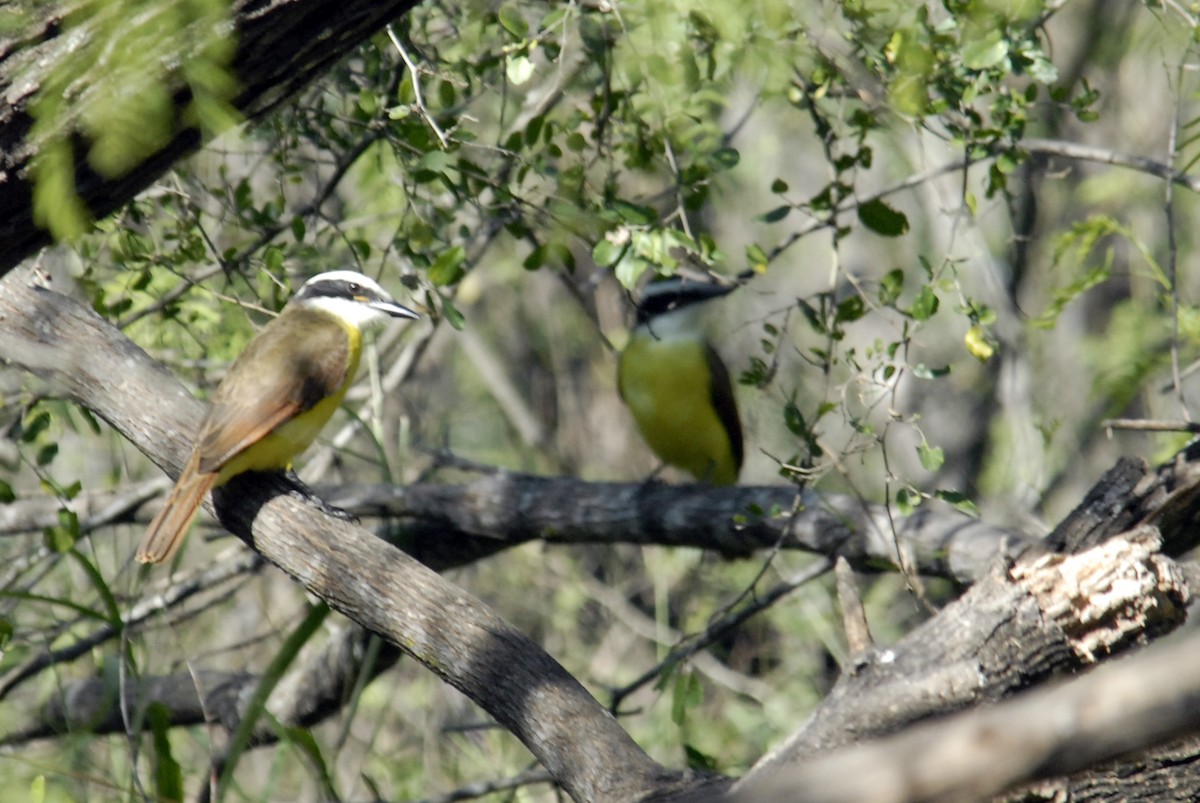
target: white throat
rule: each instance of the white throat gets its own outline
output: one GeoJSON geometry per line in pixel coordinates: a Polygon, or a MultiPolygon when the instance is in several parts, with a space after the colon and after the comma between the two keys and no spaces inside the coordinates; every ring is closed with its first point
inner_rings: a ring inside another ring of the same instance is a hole
{"type": "Polygon", "coordinates": [[[638,333],[660,340],[702,340],[704,336],[700,322],[701,305],[691,305],[657,315],[652,319],[637,326],[638,333]]]}

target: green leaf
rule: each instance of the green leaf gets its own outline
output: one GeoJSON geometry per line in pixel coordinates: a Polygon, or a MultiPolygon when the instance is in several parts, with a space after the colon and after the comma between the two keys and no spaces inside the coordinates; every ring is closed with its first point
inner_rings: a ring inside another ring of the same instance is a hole
{"type": "Polygon", "coordinates": [[[835,315],[835,321],[839,323],[846,323],[856,321],[863,317],[866,311],[865,304],[861,296],[856,294],[847,298],[838,304],[835,315]]]}
{"type": "Polygon", "coordinates": [[[933,493],[935,497],[951,505],[955,508],[964,513],[973,517],[979,517],[979,511],[975,503],[963,494],[956,491],[942,490],[938,490],[933,493]]]}
{"type": "Polygon", "coordinates": [[[279,276],[283,274],[284,258],[284,252],[278,245],[272,245],[267,247],[264,253],[264,266],[267,271],[273,275],[279,276]]]}
{"type": "Polygon", "coordinates": [[[466,253],[463,246],[454,246],[438,255],[438,256],[428,270],[428,278],[436,286],[446,286],[451,285],[459,281],[465,273],[463,266],[465,262],[466,253]]]}
{"type": "Polygon", "coordinates": [[[967,191],[964,195],[964,203],[967,207],[972,217],[978,217],[978,201],[976,196],[973,192],[967,191]]]}
{"type": "Polygon", "coordinates": [[[792,434],[803,437],[808,435],[808,428],[803,415],[799,408],[794,401],[790,400],[784,405],[784,421],[785,425],[792,434]]]}
{"type": "Polygon", "coordinates": [[[510,56],[506,59],[506,76],[509,82],[515,86],[520,86],[526,83],[533,75],[535,69],[533,61],[523,54],[510,56]]]}
{"type": "Polygon", "coordinates": [[[12,487],[7,481],[0,479],[0,504],[7,504],[16,500],[16,495],[12,487]]]}
{"type": "Polygon", "coordinates": [[[649,226],[658,221],[658,213],[653,208],[618,199],[614,199],[610,204],[610,208],[615,211],[621,220],[630,224],[638,226],[649,226]]]}
{"type": "Polygon", "coordinates": [[[768,254],[758,245],[752,243],[746,247],[746,257],[751,269],[757,272],[766,268],[769,262],[768,254]]]}
{"type": "Polygon", "coordinates": [[[46,783],[44,775],[39,774],[32,781],[30,787],[29,799],[30,803],[44,803],[46,794],[46,783]]]}
{"type": "Polygon", "coordinates": [[[76,541],[74,534],[68,530],[60,526],[51,526],[43,529],[43,540],[47,548],[57,554],[68,554],[74,546],[76,541]]]}
{"type": "Polygon", "coordinates": [[[951,374],[950,366],[931,367],[923,363],[919,363],[911,367],[912,374],[917,378],[926,379],[934,379],[951,374]]]}
{"type": "Polygon", "coordinates": [[[506,3],[501,5],[497,12],[498,21],[502,27],[518,39],[525,39],[529,31],[529,26],[519,6],[513,3],[506,3]]]}
{"type": "Polygon", "coordinates": [[[628,242],[617,244],[606,238],[596,243],[592,251],[592,259],[599,267],[612,267],[621,257],[625,253],[629,246],[628,242]]]}
{"type": "Polygon", "coordinates": [[[1058,318],[1068,305],[1082,294],[1110,279],[1113,251],[1109,249],[1103,264],[1086,271],[1074,281],[1054,291],[1051,302],[1044,312],[1032,321],[1033,325],[1045,329],[1052,329],[1056,323],[1058,318]]]}
{"type": "Polygon", "coordinates": [[[1057,66],[1043,55],[1038,55],[1026,69],[1030,76],[1038,83],[1048,85],[1053,83],[1058,80],[1058,71],[1057,66]]]}
{"type": "MultiPolygon", "coordinates": [[[[68,554],[81,568],[103,603],[108,622],[114,629],[119,630],[123,624],[120,608],[104,576],[96,566],[85,556],[73,548],[68,554]]],[[[69,518],[73,523],[63,524],[64,518],[61,514],[65,511],[59,510],[60,527],[74,536],[73,541],[78,539],[79,530],[77,517],[68,510],[69,518]]]]}
{"type": "Polygon", "coordinates": [[[649,262],[632,254],[631,250],[625,252],[614,268],[614,275],[625,289],[633,290],[644,273],[652,267],[649,262]]]}
{"type": "Polygon", "coordinates": [[[569,272],[573,272],[575,268],[575,260],[573,252],[563,243],[552,242],[539,245],[523,262],[523,267],[527,270],[533,271],[545,266],[556,268],[566,268],[569,272]]]}
{"type": "Polygon", "coordinates": [[[335,789],[332,776],[329,771],[328,763],[325,758],[318,742],[309,729],[298,727],[289,727],[282,730],[282,735],[285,740],[300,749],[306,756],[306,766],[315,771],[321,786],[321,799],[337,801],[341,799],[335,789]]]}
{"type": "Polygon", "coordinates": [[[909,312],[913,319],[919,321],[924,321],[929,319],[937,312],[939,305],[939,300],[932,288],[927,285],[921,289],[909,312]]]}
{"type": "Polygon", "coordinates": [[[681,727],[687,718],[687,712],[701,704],[703,700],[703,695],[699,680],[693,672],[689,671],[678,672],[673,689],[671,716],[673,723],[681,727]]]}
{"type": "Polygon", "coordinates": [[[566,138],[566,145],[569,151],[578,153],[584,151],[587,147],[587,141],[583,134],[577,132],[573,132],[566,138]]]}
{"type": "Polygon", "coordinates": [[[689,743],[685,743],[684,746],[685,755],[688,767],[693,770],[707,772],[715,772],[718,768],[718,764],[715,758],[701,751],[689,743]]]}
{"type": "Polygon", "coordinates": [[[907,488],[901,488],[896,495],[896,503],[898,511],[905,516],[911,515],[915,509],[921,502],[921,497],[907,488]]]}
{"type": "Polygon", "coordinates": [[[303,242],[306,232],[306,225],[303,216],[297,215],[292,218],[291,225],[291,229],[294,239],[298,242],[303,242]]]}
{"type": "Polygon", "coordinates": [[[462,331],[465,327],[465,317],[449,299],[443,298],[441,300],[442,315],[450,326],[457,331],[462,331]]]}
{"type": "Polygon", "coordinates": [[[942,448],[938,447],[932,447],[926,443],[923,443],[917,447],[919,459],[922,465],[927,471],[934,472],[940,469],[944,462],[944,452],[942,448]]]}
{"type": "Polygon", "coordinates": [[[23,443],[31,443],[48,428],[51,422],[51,415],[43,410],[35,413],[22,424],[20,438],[23,443]]]}
{"type": "Polygon", "coordinates": [[[1009,49],[1009,44],[1004,38],[1004,31],[996,29],[978,39],[967,42],[963,48],[962,55],[964,66],[972,70],[985,70],[1000,64],[1008,57],[1009,49]]]}
{"type": "Polygon", "coordinates": [[[905,234],[909,229],[908,219],[903,213],[891,207],[878,198],[860,205],[857,210],[858,219],[869,229],[882,236],[893,237],[905,234]]]}
{"type": "Polygon", "coordinates": [[[146,709],[146,719],[152,735],[154,799],[164,801],[182,801],[184,793],[183,779],[181,767],[172,754],[169,735],[173,723],[170,711],[165,704],[154,700],[146,709]]]}
{"type": "Polygon", "coordinates": [[[713,155],[712,158],[715,163],[724,168],[730,169],[736,166],[740,160],[740,154],[736,149],[729,147],[719,148],[713,155]]]}
{"type": "Polygon", "coordinates": [[[0,589],[0,599],[9,599],[64,607],[73,611],[83,617],[101,622],[110,622],[107,617],[92,609],[64,598],[26,592],[8,591],[0,589]]]}
{"type": "Polygon", "coordinates": [[[793,208],[791,205],[783,205],[775,208],[764,214],[760,218],[761,221],[767,223],[774,223],[782,220],[788,216],[793,208]]]}
{"type": "Polygon", "coordinates": [[[46,444],[39,448],[35,456],[35,462],[39,467],[43,467],[51,463],[58,454],[59,448],[57,443],[46,444]]]}
{"type": "Polygon", "coordinates": [[[87,407],[81,407],[76,408],[79,413],[93,434],[98,435],[102,432],[101,426],[98,420],[92,412],[87,407]]]}
{"type": "Polygon", "coordinates": [[[895,304],[903,290],[905,277],[903,270],[897,268],[890,271],[881,279],[879,293],[878,295],[880,303],[886,306],[892,306],[895,304]]]}
{"type": "Polygon", "coordinates": [[[5,618],[0,618],[0,657],[10,641],[14,632],[14,628],[12,622],[5,618]]]}

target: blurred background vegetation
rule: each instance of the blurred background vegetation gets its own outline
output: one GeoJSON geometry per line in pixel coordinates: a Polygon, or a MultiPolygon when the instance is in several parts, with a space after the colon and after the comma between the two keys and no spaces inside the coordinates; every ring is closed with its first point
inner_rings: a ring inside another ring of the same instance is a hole
{"type": "MultiPolygon", "coordinates": [[[[1193,189],[1164,182],[1162,172],[1189,173],[1196,158],[1196,17],[1177,3],[944,1],[940,3],[635,0],[618,3],[464,2],[422,4],[271,116],[227,131],[116,215],[43,261],[203,396],[253,333],[308,274],[344,266],[360,269],[430,314],[429,322],[382,334],[347,405],[299,467],[308,483],[455,481],[487,467],[638,483],[657,468],[615,392],[615,356],[631,323],[630,293],[653,274],[752,273],[742,289],[713,305],[709,331],[735,376],[748,444],[743,484],[797,484],[892,504],[898,516],[918,505],[953,505],[1036,534],[1055,524],[1118,455],[1166,459],[1186,438],[1106,429],[1109,417],[1188,418],[1199,334],[1193,189]]],[[[606,703],[719,613],[801,572],[810,558],[784,553],[732,561],[694,550],[526,545],[451,575],[537,640],[606,703]]],[[[845,653],[829,580],[806,583],[689,662],[666,665],[620,704],[623,725],[657,760],[739,773],[792,730],[833,681],[845,653]]],[[[455,692],[404,660],[324,725],[244,757],[225,799],[316,800],[331,794],[312,767],[316,750],[341,798],[418,799],[528,769],[528,753],[455,692]]],[[[304,592],[267,568],[188,600],[147,628],[36,674],[0,699],[4,722],[15,723],[76,678],[115,673],[122,660],[145,676],[190,669],[263,670],[308,612],[304,592]]],[[[56,527],[3,539],[0,680],[34,655],[77,640],[160,578],[143,579],[128,561],[142,525],[114,526],[80,539],[78,522],[65,512],[56,527]]],[[[105,114],[69,121],[60,94],[45,101],[38,122],[49,145],[74,132],[95,132],[94,168],[116,171],[161,139],[154,89],[164,52],[188,52],[199,124],[219,131],[228,115],[222,40],[155,39],[155,52],[141,49],[132,10],[175,4],[84,2],[139,59],[81,57],[63,66],[65,86],[84,75],[105,114]]],[[[0,443],[4,498],[73,497],[162,476],[146,459],[82,410],[44,398],[25,376],[0,374],[5,440],[0,443]]],[[[81,732],[0,752],[4,788],[43,788],[47,801],[127,798],[131,740],[81,732]]],[[[900,576],[864,580],[874,638],[886,644],[928,614],[900,576]]],[[[189,795],[206,781],[211,734],[194,727],[165,734],[189,795]]],[[[82,230],[50,146],[40,168],[40,204],[61,235],[82,230]]],[[[232,541],[192,538],[183,561],[195,567],[222,555],[232,541]]],[[[197,3],[176,31],[223,10],[197,3]]],[[[332,617],[304,648],[311,651],[344,623],[332,617]]],[[[550,799],[547,787],[529,786],[517,799],[550,799]]],[[[934,601],[954,590],[933,584],[934,601]]]]}

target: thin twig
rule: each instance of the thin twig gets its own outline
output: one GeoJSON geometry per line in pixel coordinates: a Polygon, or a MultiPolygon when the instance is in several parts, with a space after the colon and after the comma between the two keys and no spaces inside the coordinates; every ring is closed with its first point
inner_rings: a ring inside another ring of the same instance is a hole
{"type": "Polygon", "coordinates": [[[832,568],[834,562],[828,557],[815,562],[786,581],[777,585],[740,610],[730,612],[709,624],[705,630],[682,641],[669,652],[665,659],[649,669],[631,683],[613,691],[609,707],[615,712],[626,697],[659,677],[667,667],[678,664],[712,643],[791,592],[824,574],[832,568]]]}
{"type": "Polygon", "coordinates": [[[420,81],[419,73],[416,65],[409,55],[406,49],[396,33],[392,25],[388,25],[386,31],[389,38],[407,67],[411,78],[414,94],[415,104],[420,114],[437,136],[443,150],[448,149],[449,144],[446,136],[426,107],[420,81]]]}
{"type": "Polygon", "coordinates": [[[1200,433],[1200,422],[1181,420],[1120,419],[1106,419],[1101,422],[1101,427],[1105,429],[1157,432],[1177,432],[1200,433]]]}

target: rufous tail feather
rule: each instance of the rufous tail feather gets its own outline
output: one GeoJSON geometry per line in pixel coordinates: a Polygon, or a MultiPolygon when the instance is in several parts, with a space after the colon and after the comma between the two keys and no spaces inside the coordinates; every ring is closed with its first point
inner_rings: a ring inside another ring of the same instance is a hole
{"type": "Polygon", "coordinates": [[[194,453],[168,497],[163,507],[154,518],[145,533],[136,554],[136,559],[142,563],[160,563],[170,559],[181,545],[202,502],[218,478],[217,472],[203,473],[199,472],[199,454],[194,453]]]}

